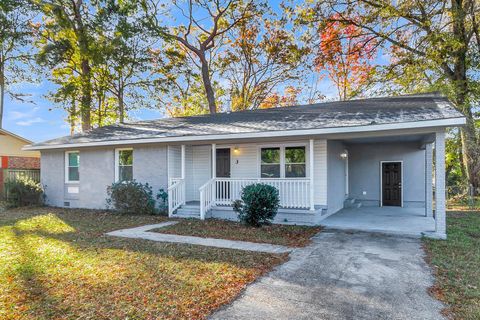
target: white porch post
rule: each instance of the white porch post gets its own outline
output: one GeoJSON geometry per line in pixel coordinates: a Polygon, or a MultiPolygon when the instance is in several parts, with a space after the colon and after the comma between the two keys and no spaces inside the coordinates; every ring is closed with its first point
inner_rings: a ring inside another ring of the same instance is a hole
{"type": "Polygon", "coordinates": [[[186,187],[185,178],[186,174],[185,167],[185,152],[186,148],[184,144],[182,144],[181,147],[181,179],[184,181],[182,190],[183,196],[183,202],[185,205],[186,201],[186,187]]]}
{"type": "Polygon", "coordinates": [[[310,185],[310,210],[313,211],[315,210],[314,199],[314,140],[310,138],[309,143],[309,165],[310,185]]]}
{"type": "Polygon", "coordinates": [[[185,179],[185,149],[186,151],[185,145],[181,145],[181,179],[185,179]]]}
{"type": "Polygon", "coordinates": [[[167,145],[167,188],[170,187],[171,181],[171,172],[170,155],[170,145],[167,145]]]}
{"type": "Polygon", "coordinates": [[[436,233],[439,238],[446,238],[446,210],[445,187],[445,130],[440,131],[436,132],[435,147],[435,228],[436,233]]]}
{"type": "Polygon", "coordinates": [[[212,178],[216,178],[216,144],[212,144],[212,156],[211,154],[212,159],[211,164],[212,162],[212,178]]]}
{"type": "Polygon", "coordinates": [[[173,195],[170,189],[169,188],[171,185],[171,179],[172,179],[171,175],[170,156],[170,145],[168,145],[167,148],[167,190],[168,196],[167,200],[168,204],[168,216],[171,217],[172,217],[173,213],[173,195]]]}
{"type": "Polygon", "coordinates": [[[425,217],[433,217],[432,203],[433,201],[433,182],[432,178],[433,156],[433,144],[428,142],[425,146],[425,217]]]}

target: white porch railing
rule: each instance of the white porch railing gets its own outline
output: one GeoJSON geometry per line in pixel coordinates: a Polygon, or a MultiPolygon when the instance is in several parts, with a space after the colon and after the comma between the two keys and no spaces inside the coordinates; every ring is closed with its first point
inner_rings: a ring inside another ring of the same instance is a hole
{"type": "Polygon", "coordinates": [[[242,190],[245,186],[256,183],[263,183],[275,187],[279,192],[280,206],[286,208],[308,208],[310,204],[309,192],[310,184],[310,179],[243,179],[221,178],[216,178],[216,203],[219,205],[230,205],[235,200],[240,199],[242,190]]]}
{"type": "Polygon", "coordinates": [[[205,215],[208,210],[210,210],[215,203],[216,198],[215,195],[215,178],[212,178],[199,188],[200,196],[200,219],[203,220],[205,219],[205,215]]]}
{"type": "Polygon", "coordinates": [[[168,186],[171,186],[177,182],[182,181],[180,180],[184,180],[181,178],[170,178],[168,184],[168,186]]]}
{"type": "Polygon", "coordinates": [[[172,216],[173,212],[177,209],[182,205],[185,204],[185,183],[184,179],[174,178],[176,179],[170,179],[169,183],[168,192],[168,204],[169,216],[172,216]]]}
{"type": "Polygon", "coordinates": [[[256,183],[264,183],[275,187],[279,192],[280,206],[284,208],[310,208],[311,204],[310,193],[311,184],[310,179],[261,179],[253,178],[249,179],[243,178],[239,179],[227,178],[215,178],[210,180],[199,189],[200,193],[200,206],[201,218],[203,219],[206,213],[215,205],[231,205],[233,201],[240,199],[242,190],[245,186],[256,183]]]}

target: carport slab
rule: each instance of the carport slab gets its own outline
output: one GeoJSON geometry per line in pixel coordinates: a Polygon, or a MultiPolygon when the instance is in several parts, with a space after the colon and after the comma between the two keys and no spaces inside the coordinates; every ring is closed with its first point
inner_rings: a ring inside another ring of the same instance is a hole
{"type": "Polygon", "coordinates": [[[424,235],[435,234],[435,220],[431,217],[425,217],[425,213],[424,208],[379,207],[362,207],[360,208],[353,208],[343,209],[320,222],[322,226],[329,228],[347,230],[355,230],[371,232],[376,232],[417,237],[424,235]]]}

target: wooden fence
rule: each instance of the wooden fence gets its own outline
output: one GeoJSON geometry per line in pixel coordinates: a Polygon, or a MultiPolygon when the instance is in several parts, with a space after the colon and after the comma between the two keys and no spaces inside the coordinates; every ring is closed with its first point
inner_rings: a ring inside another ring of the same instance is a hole
{"type": "Polygon", "coordinates": [[[6,197],[7,190],[5,185],[7,181],[15,181],[19,179],[23,179],[26,178],[31,179],[37,182],[41,181],[40,180],[40,170],[38,169],[4,169],[3,172],[3,181],[0,181],[2,188],[0,188],[0,199],[6,197]]]}
{"type": "Polygon", "coordinates": [[[40,170],[38,169],[5,169],[4,172],[4,183],[8,181],[13,181],[26,178],[31,179],[37,182],[41,181],[40,180],[40,170]]]}

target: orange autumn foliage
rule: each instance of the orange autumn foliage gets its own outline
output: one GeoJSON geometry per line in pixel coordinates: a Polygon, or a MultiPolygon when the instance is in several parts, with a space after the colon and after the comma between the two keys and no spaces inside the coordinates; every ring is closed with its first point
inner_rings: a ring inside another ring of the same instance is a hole
{"type": "Polygon", "coordinates": [[[363,89],[369,84],[369,81],[375,69],[373,62],[377,52],[376,41],[370,37],[364,36],[361,29],[351,24],[345,24],[339,21],[339,17],[332,16],[331,19],[319,28],[319,35],[320,41],[315,59],[315,69],[320,72],[324,71],[328,77],[336,86],[340,100],[347,100],[355,97],[361,94],[363,89]]]}
{"type": "Polygon", "coordinates": [[[283,95],[278,94],[280,93],[275,92],[267,96],[262,102],[259,106],[259,109],[266,109],[279,107],[292,106],[298,104],[298,96],[301,92],[301,89],[291,86],[287,86],[284,91],[283,95]]]}

